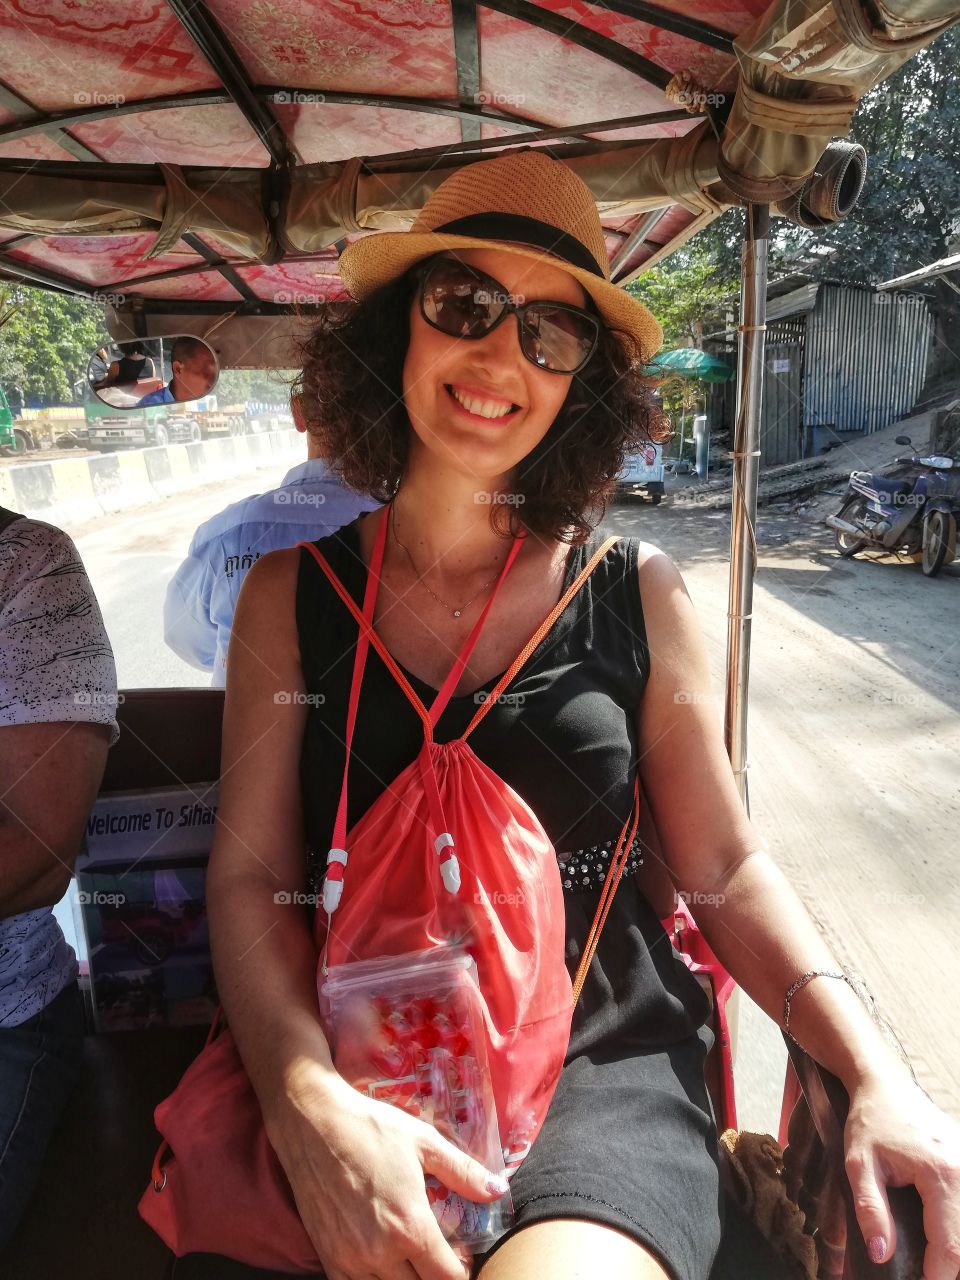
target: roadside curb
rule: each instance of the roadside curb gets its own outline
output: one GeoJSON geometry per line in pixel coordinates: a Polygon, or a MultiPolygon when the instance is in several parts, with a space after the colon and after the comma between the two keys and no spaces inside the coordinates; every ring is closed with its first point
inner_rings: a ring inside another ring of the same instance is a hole
{"type": "Polygon", "coordinates": [[[223,479],[233,478],[264,467],[302,460],[303,440],[297,431],[290,429],[252,435],[110,453],[90,457],[31,463],[0,469],[0,503],[24,515],[62,526],[153,503],[167,497],[223,479]]]}

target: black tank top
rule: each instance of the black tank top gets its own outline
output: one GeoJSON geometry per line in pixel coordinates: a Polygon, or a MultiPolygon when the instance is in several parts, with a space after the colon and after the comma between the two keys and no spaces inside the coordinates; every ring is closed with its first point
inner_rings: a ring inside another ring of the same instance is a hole
{"type": "MultiPolygon", "coordinates": [[[[594,889],[632,807],[636,752],[636,715],[650,668],[638,581],[636,540],[622,539],[603,558],[468,740],[478,756],[528,802],[555,846],[568,893],[594,889]]],[[[346,709],[358,626],[310,554],[302,549],[297,592],[297,617],[302,665],[309,702],[301,764],[301,780],[312,887],[322,876],[343,774],[346,709]]],[[[377,653],[371,647],[361,689],[348,796],[348,828],[363,816],[385,788],[415,757],[423,741],[421,720],[377,653]]],[[[356,521],[314,543],[361,607],[366,577],[356,521]]],[[[479,703],[498,681],[496,677],[475,692],[452,698],[436,726],[435,739],[441,743],[463,734],[479,703]]],[[[602,539],[595,531],[587,543],[569,549],[563,590],[584,567],[602,539]]],[[[416,692],[427,706],[437,690],[401,667],[416,692]]],[[[640,864],[638,844],[627,869],[640,864]]]]}
{"type": "Polygon", "coordinates": [[[155,376],[153,362],[145,356],[138,357],[130,356],[124,356],[119,360],[117,382],[121,383],[135,382],[142,378],[151,378],[155,376]]]}
{"type": "MultiPolygon", "coordinates": [[[[637,750],[637,716],[650,668],[637,568],[637,539],[622,538],[605,556],[469,738],[473,751],[530,804],[557,851],[566,903],[566,964],[573,978],[584,948],[614,845],[632,809],[637,750]]],[[[709,999],[677,955],[633,873],[643,860],[640,840],[632,848],[574,1014],[567,1060],[598,1051],[619,1056],[659,1050],[695,1035],[708,1038],[709,999]]],[[[358,626],[310,553],[302,548],[296,596],[297,625],[308,706],[301,756],[301,789],[307,844],[308,891],[320,892],[343,774],[346,712],[358,626]]],[[[348,800],[348,830],[417,754],[423,742],[419,716],[375,650],[370,647],[359,701],[348,800]]],[[[360,607],[367,578],[355,521],[315,543],[360,607]]],[[[481,698],[496,685],[496,677],[474,693],[452,698],[435,728],[436,741],[448,741],[464,732],[481,698]]],[[[569,549],[563,591],[576,578],[604,537],[595,531],[586,543],[569,549]]],[[[428,705],[436,690],[401,667],[417,695],[428,705]]]]}

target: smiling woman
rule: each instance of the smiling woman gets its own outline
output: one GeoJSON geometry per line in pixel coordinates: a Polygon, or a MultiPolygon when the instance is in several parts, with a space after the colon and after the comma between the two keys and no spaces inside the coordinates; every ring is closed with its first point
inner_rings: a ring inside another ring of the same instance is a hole
{"type": "Polygon", "coordinates": [[[393,497],[428,416],[469,452],[462,456],[464,466],[503,447],[495,437],[470,436],[470,425],[511,431],[505,449],[515,470],[511,486],[514,502],[492,503],[491,520],[505,532],[516,524],[508,515],[522,505],[525,527],[547,536],[582,542],[596,524],[604,495],[622,469],[625,455],[665,436],[669,427],[654,405],[649,388],[615,332],[593,320],[585,291],[566,271],[493,250],[466,249],[441,257],[427,274],[418,263],[362,300],[334,304],[325,310],[302,349],[303,373],[299,384],[306,402],[318,406],[311,429],[320,437],[322,455],[337,458],[346,484],[384,502],[393,497]],[[501,289],[508,299],[559,304],[515,320],[506,306],[481,328],[476,311],[495,311],[481,302],[489,288],[501,289]],[[559,346],[571,365],[570,350],[582,351],[585,339],[580,316],[594,339],[587,364],[571,374],[550,368],[559,346]],[[440,293],[457,288],[456,270],[481,301],[454,305],[440,293]],[[508,386],[502,378],[501,344],[524,354],[508,386]],[[451,341],[452,312],[467,331],[456,336],[482,338],[479,343],[451,341]],[[412,326],[422,329],[414,366],[407,360],[412,326]],[[540,408],[531,420],[530,376],[538,380],[540,408]],[[547,352],[533,360],[530,352],[547,352]]]}
{"type": "MultiPolygon", "coordinates": [[[[232,1039],[213,1041],[166,1105],[164,1134],[174,1152],[145,1203],[181,1251],[211,1249],[285,1271],[323,1270],[329,1280],[467,1280],[614,1275],[626,1280],[714,1280],[724,1214],[716,1128],[704,1077],[710,1001],[677,954],[637,874],[646,851],[638,832],[640,791],[647,796],[672,885],[695,899],[705,938],[733,978],[846,1086],[850,1100],[847,1164],[859,1205],[880,1202],[873,1170],[887,1169],[892,1186],[937,1169],[932,1136],[942,1128],[848,986],[825,981],[838,967],[746,817],[714,715],[705,650],[681,577],[665,555],[637,539],[605,538],[596,528],[604,494],[627,450],[660,430],[637,370],[660,342],[657,322],[611,282],[596,207],[587,188],[560,162],[526,151],[458,169],[437,188],[411,230],[355,240],[339,263],[354,301],[324,315],[305,347],[302,393],[325,455],[350,485],[389,504],[317,540],[261,556],[244,580],[228,655],[219,818],[206,885],[215,975],[232,1039]],[[523,991],[523,964],[572,993],[564,1020],[485,1017],[494,1056],[497,1028],[549,1036],[549,1070],[520,1053],[490,1058],[502,1149],[476,1160],[477,1145],[380,1098],[386,1079],[419,1081],[410,1025],[371,1000],[350,1032],[331,1031],[316,1001],[329,950],[345,968],[384,957],[424,965],[450,942],[468,947],[488,1011],[523,991]],[[449,1192],[482,1221],[509,1171],[514,1223],[466,1262],[449,1192]],[[552,895],[534,925],[498,895],[485,863],[512,871],[518,831],[529,833],[518,859],[530,903],[552,895]],[[351,1087],[363,1027],[385,1028],[371,1093],[351,1087]],[[184,1192],[190,1173],[214,1168],[199,1197],[184,1192]],[[546,1087],[545,1111],[526,1102],[530,1082],[546,1087]]],[[[888,1253],[885,1218],[862,1209],[861,1229],[875,1259],[888,1253]]],[[[945,1177],[926,1198],[946,1223],[945,1177]]],[[[174,1278],[231,1274],[178,1269],[174,1278]]]]}
{"type": "MultiPolygon", "coordinates": [[[[344,1087],[342,1037],[328,1042],[316,1017],[316,951],[355,958],[420,952],[396,931],[426,926],[427,947],[467,938],[490,1011],[499,993],[521,994],[523,964],[565,989],[563,1024],[542,1016],[488,1022],[548,1038],[552,1068],[534,1069],[518,1048],[491,1074],[516,1220],[471,1264],[487,1280],[612,1273],[629,1280],[707,1280],[720,1236],[718,1152],[702,1064],[711,1039],[705,994],[675,953],[639,883],[637,715],[651,671],[638,572],[641,544],[597,532],[604,496],[627,451],[662,429],[636,368],[660,341],[658,323],[611,282],[593,197],[565,166],[536,152],[485,161],[451,175],[423,209],[421,230],[365,238],[343,253],[340,270],[355,300],[326,312],[305,347],[301,392],[324,453],[352,486],[390,505],[317,541],[263,556],[249,572],[238,606],[228,662],[221,811],[206,888],[218,989],[275,1156],[291,1183],[301,1219],[257,1242],[237,1238],[253,1221],[279,1222],[275,1202],[237,1211],[258,1175],[231,1177],[229,1248],[260,1265],[296,1245],[301,1262],[313,1249],[330,1280],[423,1276],[466,1280],[455,1237],[441,1238],[424,1191],[425,1172],[482,1210],[498,1193],[487,1171],[409,1117],[344,1087]],[[518,831],[538,833],[521,860],[525,902],[552,895],[537,927],[520,927],[509,889],[493,906],[479,854],[508,869],[518,831]],[[468,915],[465,929],[436,926],[417,894],[439,892],[437,869],[468,915]],[[278,885],[317,903],[314,938],[275,896],[278,885]],[[518,948],[505,969],[480,943],[492,918],[492,936],[518,948]],[[522,1082],[546,1089],[546,1109],[526,1105],[522,1082]],[[522,806],[523,820],[504,816],[503,796],[522,806]],[[384,941],[356,935],[369,926],[391,935],[384,941]]],[[[187,1108],[169,1140],[181,1163],[193,1132],[187,1108]]]]}

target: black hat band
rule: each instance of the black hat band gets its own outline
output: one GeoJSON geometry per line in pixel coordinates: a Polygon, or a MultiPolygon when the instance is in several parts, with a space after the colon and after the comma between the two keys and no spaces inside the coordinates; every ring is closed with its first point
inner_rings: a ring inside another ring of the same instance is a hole
{"type": "Polygon", "coordinates": [[[434,233],[441,232],[494,240],[519,242],[544,250],[574,266],[606,280],[605,274],[587,248],[573,236],[549,224],[527,216],[498,212],[483,212],[462,217],[433,228],[434,233]]]}

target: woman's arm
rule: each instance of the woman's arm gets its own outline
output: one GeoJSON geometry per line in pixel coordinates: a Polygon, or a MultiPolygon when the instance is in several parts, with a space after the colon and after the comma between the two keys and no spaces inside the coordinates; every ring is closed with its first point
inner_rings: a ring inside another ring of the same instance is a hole
{"type": "MultiPolygon", "coordinates": [[[[666,556],[649,546],[640,554],[639,575],[652,671],[638,714],[640,770],[668,868],[676,886],[687,895],[693,915],[721,963],[754,1000],[782,1027],[785,995],[800,975],[812,970],[837,971],[837,965],[801,901],[761,845],[743,809],[724,744],[700,629],[679,573],[666,556]]],[[[851,1184],[859,1224],[874,1262],[888,1261],[895,1248],[895,1231],[885,1187],[915,1184],[924,1202],[924,1225],[928,1242],[924,1263],[925,1280],[956,1280],[960,1261],[960,1132],[953,1121],[929,1102],[847,982],[820,977],[799,989],[791,1004],[790,1031],[811,1056],[841,1079],[851,1099],[845,1134],[846,1171],[851,1184]]]]}
{"type": "Polygon", "coordinates": [[[338,1081],[319,1019],[315,983],[316,955],[306,907],[293,900],[305,887],[305,861],[299,769],[306,706],[296,695],[304,692],[295,615],[295,595],[300,551],[289,549],[264,555],[250,568],[240,594],[230,646],[224,719],[219,813],[207,878],[207,896],[212,951],[219,996],[269,1129],[285,1117],[287,1096],[299,1088],[299,1072],[306,1071],[317,1086],[338,1081]]]}
{"type": "MultiPolygon", "coordinates": [[[[795,980],[807,970],[837,971],[837,964],[795,892],[766,852],[742,805],[725,748],[705,650],[693,607],[675,565],[653,547],[644,547],[640,560],[640,584],[652,668],[638,716],[638,742],[642,777],[670,874],[718,958],[738,983],[778,1024],[783,1025],[784,997],[795,980]]],[[[803,986],[791,1003],[790,1030],[811,1054],[850,1088],[894,1055],[858,996],[843,982],[818,978],[803,986]]]]}

